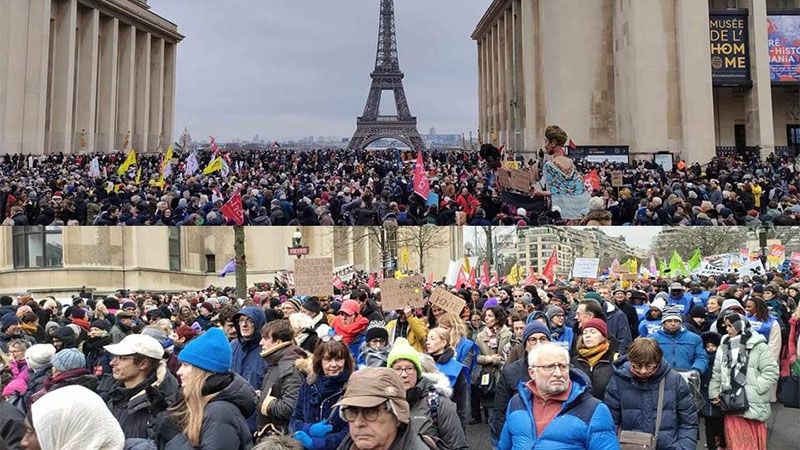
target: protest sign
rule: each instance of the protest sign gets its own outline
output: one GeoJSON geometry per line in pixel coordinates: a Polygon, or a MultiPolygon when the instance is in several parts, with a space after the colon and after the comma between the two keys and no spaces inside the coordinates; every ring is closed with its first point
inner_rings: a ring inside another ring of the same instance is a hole
{"type": "Polygon", "coordinates": [[[599,267],[600,259],[598,258],[575,258],[572,273],[572,277],[577,278],[596,278],[599,267]]]}
{"type": "Polygon", "coordinates": [[[498,184],[504,189],[510,189],[526,193],[531,193],[532,191],[531,186],[533,182],[533,178],[530,172],[504,168],[499,168],[496,172],[498,184]]]}
{"type": "Polygon", "coordinates": [[[422,292],[422,287],[425,281],[423,276],[419,275],[398,279],[388,278],[383,280],[381,287],[381,306],[384,311],[397,310],[404,309],[407,305],[413,308],[422,307],[425,305],[422,292]]]}
{"type": "Polygon", "coordinates": [[[437,288],[431,295],[430,300],[431,304],[436,306],[446,311],[459,316],[461,312],[466,304],[465,300],[441,288],[437,288]]]}
{"type": "Polygon", "coordinates": [[[333,296],[333,286],[331,280],[333,273],[333,258],[328,257],[326,258],[308,258],[295,260],[294,271],[294,278],[296,285],[295,293],[298,295],[319,296],[333,296]]]}
{"type": "Polygon", "coordinates": [[[623,174],[621,171],[614,171],[611,173],[612,179],[612,187],[621,187],[624,185],[623,174]]]}

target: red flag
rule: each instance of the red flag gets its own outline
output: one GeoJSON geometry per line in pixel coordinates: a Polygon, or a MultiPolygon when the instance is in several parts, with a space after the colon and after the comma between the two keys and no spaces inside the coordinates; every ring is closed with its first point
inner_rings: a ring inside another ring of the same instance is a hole
{"type": "Polygon", "coordinates": [[[543,271],[543,276],[551,283],[553,283],[555,279],[555,272],[557,264],[558,264],[557,249],[554,248],[552,253],[547,262],[543,271]]]}
{"type": "Polygon", "coordinates": [[[593,169],[593,170],[589,172],[586,176],[584,181],[587,186],[591,188],[591,190],[599,190],[601,186],[601,182],[597,169],[593,169]]]}
{"type": "Polygon", "coordinates": [[[570,140],[569,138],[568,144],[568,148],[572,150],[576,149],[577,146],[576,145],[571,138],[570,140]]]}
{"type": "Polygon", "coordinates": [[[488,286],[490,283],[490,279],[488,262],[484,261],[483,263],[481,272],[482,272],[480,283],[483,286],[488,286]]]}
{"type": "Polygon", "coordinates": [[[238,225],[242,225],[244,222],[244,214],[241,196],[238,190],[221,209],[220,212],[226,220],[233,220],[238,225]]]}
{"type": "Polygon", "coordinates": [[[430,192],[430,184],[425,172],[422,151],[420,150],[417,156],[416,165],[414,171],[413,180],[414,192],[426,200],[428,199],[430,192]]]}
{"type": "Polygon", "coordinates": [[[433,273],[429,273],[428,282],[429,285],[433,285],[434,275],[433,273]]]}
{"type": "Polygon", "coordinates": [[[367,284],[370,289],[374,289],[376,285],[375,274],[373,273],[371,273],[369,279],[368,278],[367,284]]]}
{"type": "Polygon", "coordinates": [[[336,274],[333,278],[333,282],[332,282],[334,287],[341,290],[345,287],[345,285],[342,279],[337,275],[336,274]]]}
{"type": "Polygon", "coordinates": [[[460,289],[469,282],[468,281],[466,274],[464,272],[463,267],[460,267],[455,286],[458,289],[460,289]]]}
{"type": "Polygon", "coordinates": [[[535,271],[533,266],[529,266],[528,274],[524,282],[524,286],[526,286],[535,285],[535,284],[538,279],[538,275],[535,271]]]}
{"type": "Polygon", "coordinates": [[[209,136],[210,140],[210,147],[212,151],[212,155],[216,156],[217,153],[219,149],[214,136],[209,136]]]}
{"type": "Polygon", "coordinates": [[[476,271],[475,267],[472,267],[470,271],[469,278],[467,283],[470,288],[475,289],[477,286],[477,282],[476,271]]]}
{"type": "Polygon", "coordinates": [[[496,271],[494,275],[492,278],[489,283],[490,285],[494,286],[499,285],[499,280],[497,272],[496,271]]]}

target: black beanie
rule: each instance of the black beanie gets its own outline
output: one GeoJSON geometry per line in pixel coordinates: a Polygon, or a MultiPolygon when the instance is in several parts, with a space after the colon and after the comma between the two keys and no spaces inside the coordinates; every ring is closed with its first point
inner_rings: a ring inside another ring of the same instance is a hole
{"type": "Polygon", "coordinates": [[[112,327],[111,323],[107,320],[103,319],[99,319],[92,321],[90,325],[91,327],[92,328],[97,328],[106,331],[110,331],[112,327]]]}
{"type": "Polygon", "coordinates": [[[704,347],[710,342],[715,344],[718,348],[721,343],[721,338],[722,336],[718,333],[709,331],[701,334],[701,337],[704,347]]]}
{"type": "Polygon", "coordinates": [[[366,336],[366,342],[369,342],[370,340],[379,338],[384,340],[388,342],[388,332],[385,328],[377,327],[373,327],[368,330],[366,336]]]}
{"type": "Polygon", "coordinates": [[[317,315],[321,312],[321,307],[319,302],[316,297],[309,297],[303,302],[301,306],[305,309],[317,315]]]}

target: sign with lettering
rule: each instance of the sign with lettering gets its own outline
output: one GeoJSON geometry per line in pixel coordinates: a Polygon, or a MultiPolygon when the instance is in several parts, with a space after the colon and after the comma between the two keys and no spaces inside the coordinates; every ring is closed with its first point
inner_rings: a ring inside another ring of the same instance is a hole
{"type": "Polygon", "coordinates": [[[612,187],[622,187],[624,184],[623,172],[621,171],[614,171],[611,173],[612,181],[612,187]]]}
{"type": "Polygon", "coordinates": [[[437,288],[432,293],[429,300],[432,304],[446,311],[454,314],[458,316],[460,315],[463,309],[466,304],[465,300],[441,288],[437,288]]]}
{"type": "Polygon", "coordinates": [[[496,170],[498,184],[504,189],[510,189],[526,193],[530,193],[532,191],[531,186],[534,180],[532,175],[530,172],[504,168],[500,168],[496,170]]]}
{"type": "Polygon", "coordinates": [[[413,276],[400,279],[388,278],[383,280],[381,284],[381,306],[384,311],[397,310],[401,310],[408,306],[415,308],[425,306],[422,290],[424,282],[424,276],[419,276],[413,276]]]}
{"type": "Polygon", "coordinates": [[[296,286],[295,294],[299,295],[316,296],[333,296],[333,290],[332,278],[333,274],[333,258],[328,257],[324,258],[308,258],[295,260],[294,269],[294,278],[296,286]]]}
{"type": "Polygon", "coordinates": [[[712,78],[714,86],[738,86],[751,84],[749,64],[748,18],[747,14],[738,11],[730,13],[711,13],[710,19],[711,58],[712,78]]]}
{"type": "Polygon", "coordinates": [[[768,23],[767,28],[768,34],[771,81],[779,83],[800,83],[800,15],[775,15],[767,17],[768,23]]]}
{"type": "Polygon", "coordinates": [[[572,277],[577,278],[596,278],[598,272],[600,260],[599,258],[575,258],[572,273],[572,277]]]}

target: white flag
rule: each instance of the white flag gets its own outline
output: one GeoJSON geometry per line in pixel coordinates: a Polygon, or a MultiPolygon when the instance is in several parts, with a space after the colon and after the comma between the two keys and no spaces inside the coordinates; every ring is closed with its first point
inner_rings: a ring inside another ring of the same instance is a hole
{"type": "Polygon", "coordinates": [[[221,173],[223,177],[227,177],[230,172],[230,168],[224,158],[220,161],[222,161],[222,164],[221,173]]]}
{"type": "Polygon", "coordinates": [[[98,157],[94,157],[91,162],[90,164],[89,171],[89,176],[95,178],[99,177],[100,176],[100,172],[99,161],[98,157]]]}
{"type": "Polygon", "coordinates": [[[187,159],[185,170],[185,175],[190,176],[197,172],[199,168],[199,164],[196,153],[193,151],[187,159]]]}

